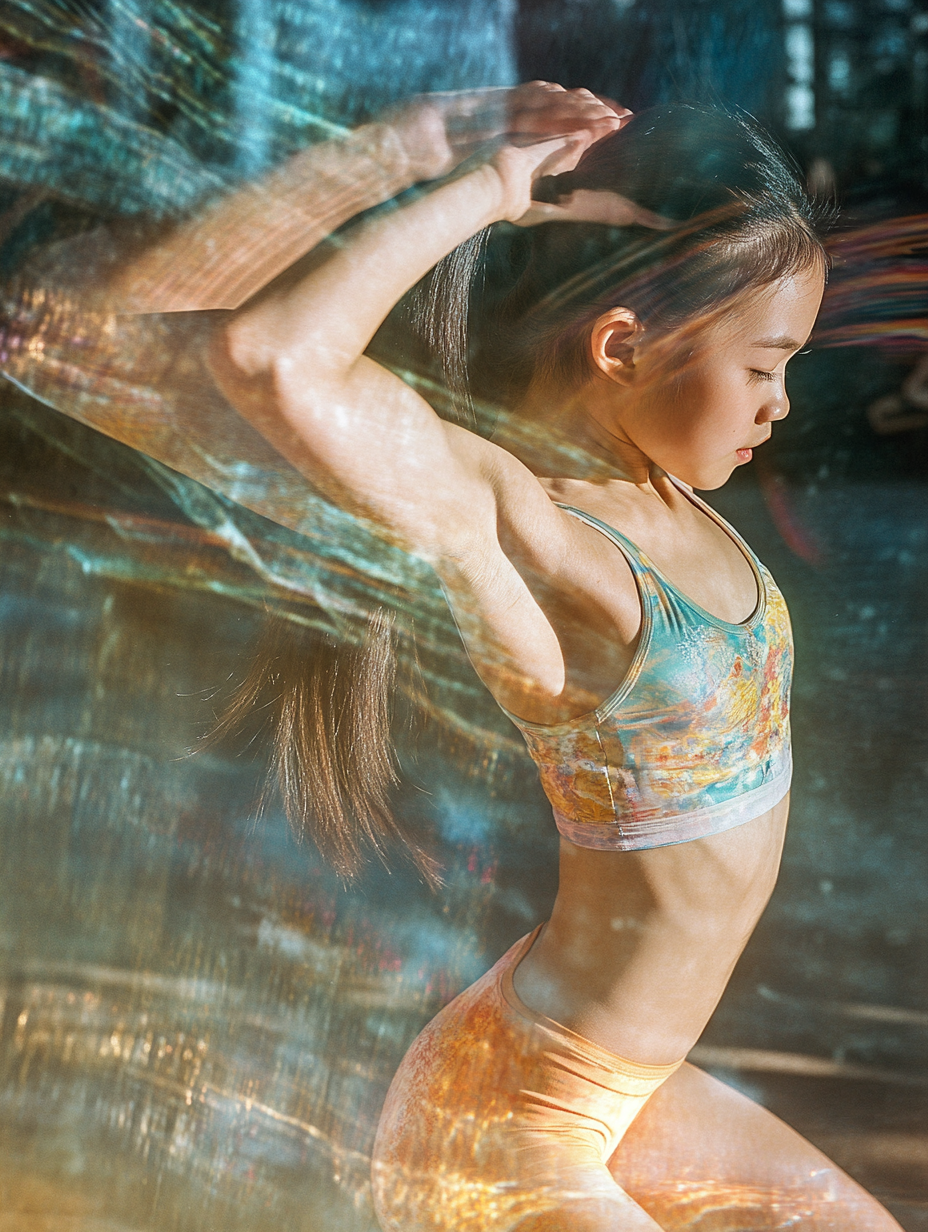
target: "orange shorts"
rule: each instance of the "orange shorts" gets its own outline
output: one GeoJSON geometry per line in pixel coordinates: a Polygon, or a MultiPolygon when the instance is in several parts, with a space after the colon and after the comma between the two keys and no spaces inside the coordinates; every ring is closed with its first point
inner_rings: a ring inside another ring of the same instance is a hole
{"type": "Polygon", "coordinates": [[[514,1232],[518,1227],[608,1229],[624,1227],[633,1204],[612,1178],[606,1163],[646,1100],[681,1065],[649,1066],[627,1061],[528,1008],[517,998],[511,976],[537,935],[537,930],[514,945],[488,973],[441,1010],[410,1047],[390,1087],[379,1125],[373,1159],[374,1202],[384,1232],[514,1232]]]}

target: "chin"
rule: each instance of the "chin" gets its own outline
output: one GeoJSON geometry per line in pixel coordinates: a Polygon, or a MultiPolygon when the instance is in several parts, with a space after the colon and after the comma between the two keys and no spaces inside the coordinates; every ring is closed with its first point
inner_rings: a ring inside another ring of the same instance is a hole
{"type": "Polygon", "coordinates": [[[719,489],[727,483],[736,467],[728,467],[723,472],[716,469],[689,473],[674,472],[675,477],[698,491],[711,491],[719,489]]]}

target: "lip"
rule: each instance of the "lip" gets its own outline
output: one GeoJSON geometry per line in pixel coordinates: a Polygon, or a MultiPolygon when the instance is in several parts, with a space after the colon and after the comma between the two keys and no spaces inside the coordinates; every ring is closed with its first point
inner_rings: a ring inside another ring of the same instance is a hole
{"type": "Polygon", "coordinates": [[[735,452],[741,461],[746,462],[751,461],[753,454],[753,450],[765,443],[771,438],[769,432],[768,435],[753,445],[737,449],[735,452]]]}

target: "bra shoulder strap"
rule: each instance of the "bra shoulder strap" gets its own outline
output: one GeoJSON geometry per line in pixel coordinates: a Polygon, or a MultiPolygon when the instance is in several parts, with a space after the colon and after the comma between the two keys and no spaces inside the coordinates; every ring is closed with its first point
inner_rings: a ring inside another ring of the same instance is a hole
{"type": "Polygon", "coordinates": [[[638,546],[619,531],[589,513],[567,504],[556,502],[559,508],[598,531],[617,546],[625,557],[636,576],[646,576],[653,579],[653,574],[638,546]]]}
{"type": "Polygon", "coordinates": [[[655,630],[661,628],[691,623],[692,617],[688,607],[681,604],[676,592],[665,584],[663,577],[634,542],[613,527],[594,516],[572,506],[558,503],[558,507],[600,532],[621,551],[631,569],[649,628],[655,630]]]}
{"type": "Polygon", "coordinates": [[[699,497],[692,488],[668,474],[669,479],[690,502],[728,535],[742,552],[759,570],[763,571],[764,567],[754,552],[750,545],[732,525],[710,505],[699,497]]]}

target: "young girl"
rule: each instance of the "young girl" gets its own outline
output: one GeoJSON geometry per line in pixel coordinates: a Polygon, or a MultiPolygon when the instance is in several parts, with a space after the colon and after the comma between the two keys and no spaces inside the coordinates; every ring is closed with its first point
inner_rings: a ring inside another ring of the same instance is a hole
{"type": "Polygon", "coordinates": [[[244,309],[220,330],[210,361],[218,384],[235,408],[330,499],[374,524],[385,538],[428,560],[438,574],[476,671],[522,733],[537,764],[562,837],[559,892],[551,917],[438,1015],[411,1047],[390,1089],[374,1151],[374,1193],[382,1228],[399,1232],[616,1232],[639,1228],[897,1230],[896,1221],[835,1166],[770,1114],[686,1063],[775,884],[788,808],[791,645],[787,610],[772,578],[739,537],[692,492],[720,487],[788,412],[783,369],[811,333],[827,265],[809,201],[782,154],[752,122],[678,106],[626,120],[587,92],[542,85],[550,101],[530,145],[507,144],[431,192],[355,228],[333,254],[244,309]],[[364,353],[391,307],[449,253],[475,254],[474,235],[505,221],[522,227],[496,255],[475,350],[481,378],[524,428],[494,442],[442,420],[414,390],[364,353]]]}

